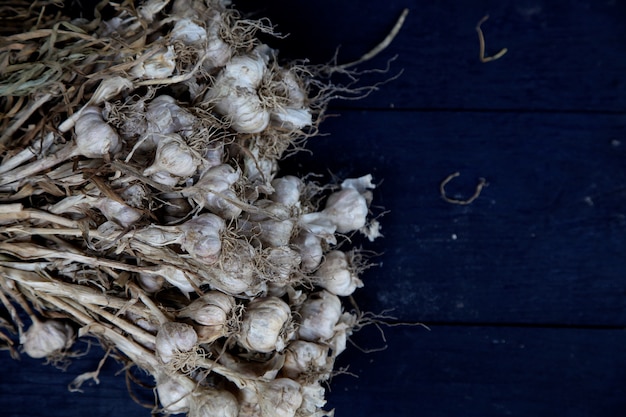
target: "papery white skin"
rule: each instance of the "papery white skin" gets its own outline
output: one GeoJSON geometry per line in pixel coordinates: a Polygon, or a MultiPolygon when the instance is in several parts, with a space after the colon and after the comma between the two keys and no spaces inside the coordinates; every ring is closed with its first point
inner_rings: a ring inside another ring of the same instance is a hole
{"type": "Polygon", "coordinates": [[[156,269],[154,269],[152,273],[145,273],[141,275],[162,277],[162,278],[185,294],[195,292],[195,289],[199,284],[195,281],[193,276],[188,272],[167,264],[162,264],[156,269]],[[196,283],[196,287],[195,286],[191,283],[196,283]]]}
{"type": "Polygon", "coordinates": [[[34,321],[30,327],[21,335],[20,342],[23,346],[24,352],[33,358],[45,358],[67,349],[72,345],[74,338],[74,331],[70,325],[60,320],[51,319],[44,321],[34,321]]]}
{"type": "Polygon", "coordinates": [[[256,253],[254,247],[244,239],[239,239],[235,242],[232,242],[233,246],[229,254],[221,259],[218,267],[207,268],[206,272],[212,276],[209,282],[220,290],[232,295],[241,294],[245,294],[249,296],[255,296],[265,290],[264,284],[258,280],[257,273],[254,262],[254,258],[256,253]]]}
{"type": "Polygon", "coordinates": [[[101,158],[118,151],[121,145],[119,137],[113,128],[103,120],[101,109],[94,107],[86,107],[82,112],[75,125],[76,141],[76,153],[90,158],[101,158]]]}
{"type": "Polygon", "coordinates": [[[239,405],[235,396],[228,391],[206,388],[193,394],[189,410],[188,417],[238,417],[239,411],[239,405]]]}
{"type": "MultiPolygon", "coordinates": [[[[148,104],[146,114],[146,118],[148,125],[148,133],[158,133],[166,135],[173,133],[178,133],[185,136],[193,131],[193,127],[196,122],[196,117],[189,112],[178,105],[176,99],[167,95],[159,95],[148,104]]],[[[158,136],[154,138],[158,144],[159,139],[160,140],[158,136]]]]}
{"type": "Polygon", "coordinates": [[[264,384],[259,390],[259,398],[261,406],[262,415],[277,417],[294,417],[297,411],[300,407],[303,399],[301,391],[301,387],[299,383],[289,378],[278,378],[264,384]]]}
{"type": "Polygon", "coordinates": [[[139,284],[143,290],[150,294],[154,294],[162,289],[165,282],[165,278],[163,276],[151,274],[139,273],[137,279],[139,284]]]}
{"type": "Polygon", "coordinates": [[[276,107],[271,110],[270,118],[274,127],[289,130],[297,130],[312,125],[312,115],[310,109],[296,109],[290,108],[276,107]]]}
{"type": "Polygon", "coordinates": [[[184,233],[184,237],[181,243],[182,247],[192,256],[208,264],[213,264],[218,260],[221,250],[221,234],[225,228],[225,223],[223,219],[216,215],[209,213],[204,213],[190,220],[179,226],[184,233]]]}
{"type": "Polygon", "coordinates": [[[313,276],[313,282],[317,285],[339,296],[349,296],[358,288],[362,287],[363,283],[354,272],[348,261],[347,254],[341,251],[334,250],[325,254],[324,259],[320,266],[313,276]]]}
{"type": "Polygon", "coordinates": [[[192,400],[192,396],[196,388],[196,383],[186,377],[178,375],[169,375],[165,373],[161,373],[156,379],[156,389],[160,403],[165,411],[172,414],[188,411],[192,400]]]}
{"type": "Polygon", "coordinates": [[[250,233],[256,238],[266,245],[272,247],[288,246],[295,225],[295,221],[291,216],[290,210],[284,205],[267,200],[260,200],[254,203],[261,211],[257,213],[253,212],[248,213],[246,217],[242,218],[240,226],[243,231],[250,233]]]}
{"type": "Polygon", "coordinates": [[[113,221],[124,227],[128,227],[132,225],[142,217],[142,212],[123,203],[106,197],[97,200],[94,206],[98,208],[109,221],[113,221]]]}
{"type": "Polygon", "coordinates": [[[335,333],[335,328],[341,316],[342,312],[341,301],[337,296],[325,290],[323,290],[310,295],[300,308],[299,312],[300,318],[300,325],[298,329],[298,336],[303,340],[315,342],[323,342],[332,339],[335,333]]]}
{"type": "Polygon", "coordinates": [[[337,232],[342,233],[346,233],[357,230],[365,226],[368,212],[368,207],[365,197],[356,190],[351,188],[346,188],[331,194],[328,198],[323,212],[337,228],[337,232]]]}
{"type": "Polygon", "coordinates": [[[307,417],[325,417],[331,415],[321,409],[326,405],[325,394],[325,390],[323,386],[321,386],[319,382],[302,384],[301,390],[303,398],[302,404],[298,412],[307,417]]]}
{"type": "Polygon", "coordinates": [[[175,40],[179,40],[188,45],[199,44],[205,43],[207,38],[207,33],[205,28],[194,22],[189,18],[183,18],[177,20],[170,34],[171,39],[175,40]]]}
{"type": "Polygon", "coordinates": [[[356,315],[352,314],[346,312],[342,314],[335,328],[335,334],[330,341],[330,345],[333,350],[333,355],[336,356],[343,352],[346,348],[347,341],[348,337],[352,334],[353,329],[356,324],[356,315]]]}
{"type": "Polygon", "coordinates": [[[201,343],[209,343],[227,334],[228,330],[228,323],[236,304],[234,298],[219,291],[210,291],[194,301],[184,308],[178,313],[178,317],[189,318],[199,325],[195,327],[201,343]]]}
{"type": "Polygon", "coordinates": [[[281,371],[282,375],[289,378],[296,379],[302,374],[306,374],[307,372],[322,373],[328,376],[332,368],[332,360],[329,360],[328,353],[328,346],[324,346],[316,343],[300,340],[296,340],[289,345],[285,351],[285,361],[281,371]]]}
{"type": "Polygon", "coordinates": [[[262,270],[265,280],[270,281],[278,285],[285,285],[289,283],[289,279],[297,270],[301,262],[301,256],[297,251],[288,246],[270,247],[263,254],[264,264],[262,270]]]}
{"type": "Polygon", "coordinates": [[[264,130],[269,124],[270,118],[270,114],[261,101],[256,91],[249,87],[229,84],[217,84],[212,87],[207,96],[205,96],[205,101],[213,102],[215,110],[221,115],[225,116],[230,123],[231,128],[240,133],[258,133],[264,130]]]}
{"type": "Polygon", "coordinates": [[[146,59],[136,64],[130,71],[130,75],[135,78],[152,79],[157,79],[166,78],[173,74],[176,67],[176,55],[173,46],[168,46],[151,55],[146,59]]]}
{"type": "Polygon", "coordinates": [[[273,189],[270,184],[276,174],[278,167],[277,161],[275,159],[263,158],[259,157],[260,153],[259,145],[256,143],[252,143],[244,156],[244,173],[249,182],[255,185],[265,186],[268,189],[264,192],[269,192],[273,189]]]}
{"type": "Polygon", "coordinates": [[[268,197],[273,201],[282,204],[287,207],[298,207],[300,204],[300,198],[304,185],[303,181],[299,178],[295,176],[288,175],[283,177],[272,180],[271,184],[275,191],[268,197]]]}
{"type": "Polygon", "coordinates": [[[156,345],[156,353],[163,363],[168,363],[174,359],[177,353],[184,352],[189,352],[196,348],[198,342],[198,338],[196,333],[192,326],[184,323],[174,322],[167,322],[162,324],[156,336],[155,347],[156,345]]]}
{"type": "MultiPolygon", "coordinates": [[[[201,162],[199,158],[191,148],[176,134],[169,134],[162,137],[158,144],[155,159],[152,165],[143,171],[143,175],[148,176],[159,173],[165,173],[185,179],[193,175],[196,171],[201,162]]],[[[158,183],[159,177],[153,177],[158,183]]]]}
{"type": "Polygon", "coordinates": [[[214,213],[223,218],[228,220],[237,218],[243,210],[233,202],[239,201],[235,193],[231,188],[239,179],[241,172],[226,164],[220,164],[209,169],[201,176],[194,188],[200,195],[194,198],[202,205],[214,213]]]}
{"type": "Polygon", "coordinates": [[[291,317],[291,311],[289,305],[277,297],[265,297],[252,300],[245,310],[241,324],[241,328],[238,338],[239,343],[245,348],[251,351],[266,353],[274,351],[280,351],[284,348],[285,344],[284,340],[281,340],[281,333],[284,326],[291,317]]]}
{"type": "Polygon", "coordinates": [[[292,242],[301,254],[302,264],[302,268],[304,272],[312,272],[318,267],[322,260],[323,256],[323,242],[330,244],[337,244],[335,235],[336,227],[324,213],[316,212],[305,214],[301,216],[298,223],[300,230],[292,242]]]}

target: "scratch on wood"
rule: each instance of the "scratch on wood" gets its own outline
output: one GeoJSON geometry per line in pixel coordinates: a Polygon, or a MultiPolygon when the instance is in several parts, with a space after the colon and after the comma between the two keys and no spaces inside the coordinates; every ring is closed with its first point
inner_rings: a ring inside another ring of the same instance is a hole
{"type": "Polygon", "coordinates": [[[501,49],[499,52],[492,56],[485,56],[485,42],[484,35],[481,28],[482,24],[489,18],[489,15],[485,15],[478,23],[476,27],[476,30],[478,34],[479,42],[479,58],[482,63],[485,63],[497,60],[503,56],[508,52],[508,49],[506,48],[501,49]]]}

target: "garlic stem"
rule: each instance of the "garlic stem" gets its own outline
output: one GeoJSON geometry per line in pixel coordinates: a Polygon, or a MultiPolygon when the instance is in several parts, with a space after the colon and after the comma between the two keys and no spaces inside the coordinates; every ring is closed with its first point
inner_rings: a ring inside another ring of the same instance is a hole
{"type": "Polygon", "coordinates": [[[40,141],[35,141],[32,146],[29,146],[7,160],[3,161],[0,167],[0,173],[7,172],[19,166],[33,157],[48,150],[48,148],[52,145],[54,138],[54,134],[50,132],[46,135],[44,139],[40,141]]]}

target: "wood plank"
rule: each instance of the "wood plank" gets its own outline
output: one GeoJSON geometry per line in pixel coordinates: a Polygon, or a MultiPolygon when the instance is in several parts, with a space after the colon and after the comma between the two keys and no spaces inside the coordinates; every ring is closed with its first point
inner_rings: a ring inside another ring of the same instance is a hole
{"type": "MultiPolygon", "coordinates": [[[[496,109],[568,111],[622,111],[626,106],[626,27],[624,21],[626,2],[600,2],[589,0],[538,2],[525,2],[493,0],[467,1],[444,0],[435,2],[390,0],[383,2],[378,1],[342,2],[320,0],[315,2],[274,0],[260,6],[256,1],[244,0],[236,2],[240,8],[271,19],[280,32],[290,34],[287,38],[271,42],[280,50],[282,57],[308,59],[317,64],[328,62],[340,45],[338,59],[342,64],[357,59],[384,38],[403,9],[411,9],[405,25],[388,50],[367,64],[359,65],[360,69],[384,68],[387,60],[396,55],[397,59],[391,65],[389,75],[405,70],[400,78],[385,85],[365,100],[335,103],[343,107],[360,108],[446,109],[496,109]],[[508,53],[499,61],[483,64],[478,59],[478,38],[474,27],[485,14],[492,16],[483,26],[486,41],[487,55],[493,55],[502,48],[508,48],[508,53]]],[[[385,80],[388,76],[364,77],[364,84],[385,80]]]]}
{"type": "Polygon", "coordinates": [[[626,285],[622,275],[626,269],[623,240],[626,233],[626,170],[626,143],[620,142],[626,127],[626,116],[484,113],[400,112],[346,111],[339,118],[327,120],[322,129],[331,136],[315,138],[308,144],[314,155],[301,154],[283,163],[284,173],[324,173],[328,169],[341,178],[371,174],[381,183],[374,204],[391,211],[381,219],[385,238],[364,247],[381,252],[382,267],[370,269],[365,277],[366,287],[355,294],[363,309],[380,312],[391,308],[400,320],[477,323],[527,323],[623,326],[626,322],[626,285]],[[447,185],[446,194],[462,200],[473,194],[479,177],[485,177],[488,183],[477,200],[468,205],[449,204],[441,198],[439,187],[443,180],[456,170],[462,174],[447,185]]]}
{"type": "MultiPolygon", "coordinates": [[[[570,417],[599,417],[620,415],[626,407],[625,382],[626,357],[623,353],[626,337],[624,330],[599,330],[434,326],[430,332],[420,328],[397,327],[384,329],[389,349],[381,352],[365,354],[351,346],[340,358],[340,365],[349,367],[348,371],[358,376],[338,375],[333,379],[328,397],[330,406],[336,408],[336,416],[380,417],[447,416],[553,416],[555,412],[570,417]]],[[[129,401],[122,376],[115,378],[112,374],[120,367],[111,366],[102,372],[100,386],[86,386],[83,393],[68,393],[65,386],[79,371],[95,369],[99,357],[93,354],[77,360],[65,373],[26,358],[20,362],[11,361],[5,352],[1,352],[3,371],[0,375],[0,408],[6,417],[65,417],[80,416],[101,417],[119,415],[148,415],[148,411],[129,401]]],[[[354,340],[364,347],[380,347],[383,343],[375,329],[371,328],[357,335],[354,340]]]]}

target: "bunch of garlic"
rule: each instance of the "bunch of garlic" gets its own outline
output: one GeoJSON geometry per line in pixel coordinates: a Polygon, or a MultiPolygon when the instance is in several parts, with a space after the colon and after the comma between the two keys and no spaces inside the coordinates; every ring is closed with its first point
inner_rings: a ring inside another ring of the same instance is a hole
{"type": "Polygon", "coordinates": [[[93,335],[119,351],[128,361],[153,375],[162,412],[199,416],[324,416],[324,385],[333,374],[334,363],[358,322],[356,314],[345,310],[343,299],[362,286],[359,250],[350,247],[352,234],[359,233],[372,240],[380,235],[377,222],[369,219],[373,185],[371,174],[323,187],[293,175],[278,175],[283,153],[316,131],[326,99],[310,91],[312,72],[296,65],[282,66],[275,51],[255,38],[257,30],[272,31],[262,22],[243,19],[222,0],[148,0],[135,9],[110,3],[117,14],[94,29],[85,25],[84,30],[108,46],[106,57],[94,57],[83,72],[94,74],[70,108],[52,107],[50,120],[64,120],[28,148],[8,153],[0,169],[0,192],[7,196],[7,204],[0,204],[0,300],[14,300],[33,320],[27,330],[19,320],[15,324],[25,353],[37,358],[66,354],[77,336],[93,335]],[[120,37],[134,40],[132,47],[118,41],[120,37]]]}

